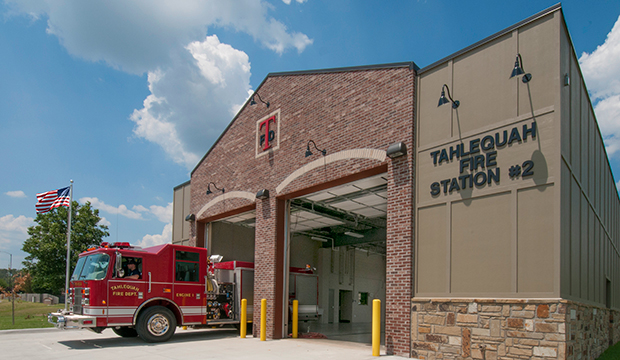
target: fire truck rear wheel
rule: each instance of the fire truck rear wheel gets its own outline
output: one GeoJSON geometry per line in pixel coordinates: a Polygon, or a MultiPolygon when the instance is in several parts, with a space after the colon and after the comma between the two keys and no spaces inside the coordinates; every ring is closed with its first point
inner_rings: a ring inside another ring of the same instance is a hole
{"type": "Polygon", "coordinates": [[[137,322],[136,330],[139,336],[146,342],[164,342],[170,339],[173,335],[176,329],[176,319],[173,313],[168,309],[162,306],[153,306],[145,310],[140,315],[137,322]]]}
{"type": "Polygon", "coordinates": [[[118,336],[125,337],[137,337],[138,335],[137,331],[133,328],[127,327],[118,327],[120,328],[113,327],[112,329],[118,336]]]}

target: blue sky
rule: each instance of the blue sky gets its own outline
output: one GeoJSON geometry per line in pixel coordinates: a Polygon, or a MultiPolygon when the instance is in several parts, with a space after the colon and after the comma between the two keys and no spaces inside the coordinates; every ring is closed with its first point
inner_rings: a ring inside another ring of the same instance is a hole
{"type": "MultiPolygon", "coordinates": [[[[247,98],[269,72],[276,72],[413,61],[421,68],[555,4],[551,1],[391,1],[245,0],[241,1],[104,1],[0,0],[0,170],[0,251],[13,254],[13,267],[19,268],[24,257],[21,247],[35,216],[36,193],[64,187],[74,180],[74,200],[92,202],[110,229],[109,241],[127,241],[145,246],[171,241],[172,188],[189,179],[189,174],[247,98]]],[[[620,1],[564,1],[563,9],[605,139],[617,181],[620,176],[620,1]]],[[[8,267],[9,256],[0,252],[0,268],[8,267]]]]}

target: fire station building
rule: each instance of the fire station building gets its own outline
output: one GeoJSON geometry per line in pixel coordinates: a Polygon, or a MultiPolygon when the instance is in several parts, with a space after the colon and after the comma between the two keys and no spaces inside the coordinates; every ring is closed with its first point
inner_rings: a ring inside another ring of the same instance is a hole
{"type": "Polygon", "coordinates": [[[524,358],[564,359],[595,358],[611,344],[620,340],[620,203],[606,151],[560,5],[556,5],[420,70],[413,62],[269,74],[191,173],[191,180],[174,188],[174,243],[203,247],[225,259],[254,262],[253,312],[254,334],[260,323],[260,299],[267,299],[267,338],[276,339],[289,337],[289,304],[296,299],[307,322],[300,327],[335,339],[350,337],[369,342],[372,299],[382,300],[383,340],[387,353],[416,358],[473,359],[524,358]]]}

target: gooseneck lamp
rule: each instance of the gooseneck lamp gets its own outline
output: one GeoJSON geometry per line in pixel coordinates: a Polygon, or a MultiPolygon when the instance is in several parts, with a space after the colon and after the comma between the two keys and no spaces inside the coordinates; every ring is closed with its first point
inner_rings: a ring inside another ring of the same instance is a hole
{"type": "Polygon", "coordinates": [[[310,144],[312,143],[316,150],[322,153],[323,156],[327,155],[326,154],[326,149],[321,150],[317,147],[316,143],[312,140],[309,140],[307,145],[307,149],[305,155],[305,157],[309,157],[309,156],[313,155],[313,154],[310,149],[310,144]]]}
{"type": "Polygon", "coordinates": [[[271,103],[267,102],[263,101],[263,100],[257,92],[256,92],[252,95],[250,103],[251,106],[258,104],[257,103],[255,100],[255,96],[258,96],[259,100],[266,105],[267,108],[269,108],[270,104],[271,103]]]}
{"type": "Polygon", "coordinates": [[[449,88],[445,83],[442,87],[441,95],[438,103],[438,107],[442,105],[447,103],[452,102],[452,107],[453,109],[457,109],[461,103],[457,100],[453,100],[450,93],[449,88]],[[447,98],[446,95],[446,89],[447,91],[447,98]]]}
{"type": "Polygon", "coordinates": [[[511,74],[510,78],[512,78],[516,76],[523,75],[522,80],[523,83],[527,83],[532,79],[532,75],[529,73],[525,73],[524,69],[523,68],[522,58],[519,52],[516,57],[514,68],[511,74]]]}
{"type": "Polygon", "coordinates": [[[206,190],[206,195],[209,195],[213,193],[213,191],[211,191],[210,187],[212,184],[217,191],[221,191],[223,194],[225,191],[225,189],[223,188],[219,188],[212,182],[211,181],[208,185],[207,192],[206,190]]]}

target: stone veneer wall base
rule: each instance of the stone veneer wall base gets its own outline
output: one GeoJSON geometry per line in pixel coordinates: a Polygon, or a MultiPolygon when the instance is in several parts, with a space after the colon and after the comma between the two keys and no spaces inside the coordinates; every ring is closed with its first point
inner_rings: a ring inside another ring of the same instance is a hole
{"type": "Polygon", "coordinates": [[[482,359],[486,360],[507,359],[538,359],[542,360],[561,359],[595,359],[611,345],[620,341],[620,312],[613,310],[561,299],[441,299],[413,298],[412,303],[412,332],[411,357],[421,359],[482,359]]]}

